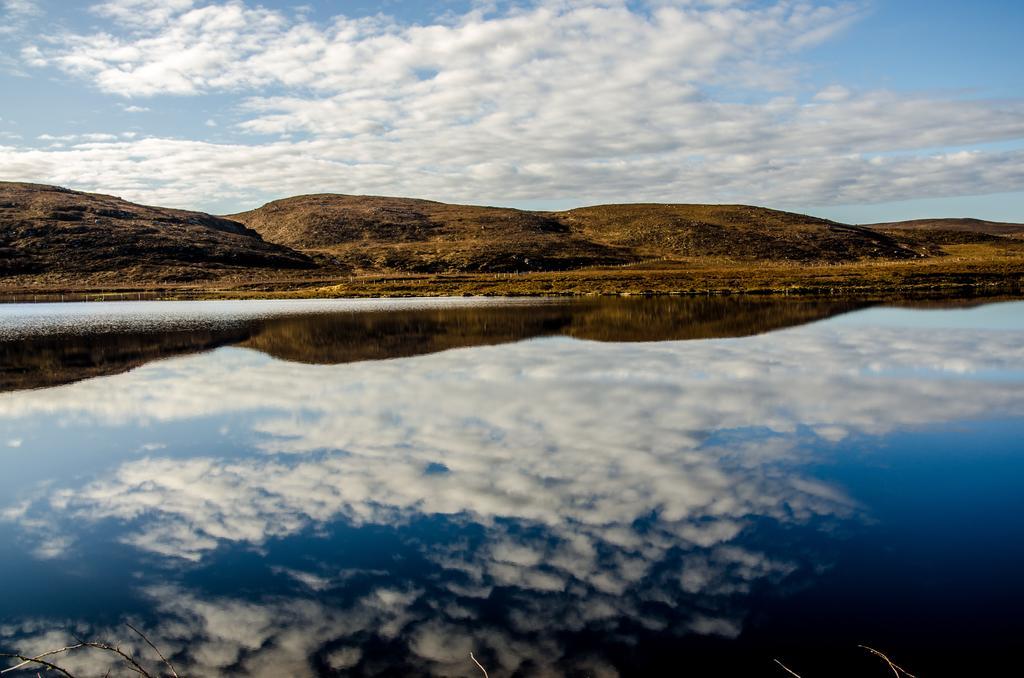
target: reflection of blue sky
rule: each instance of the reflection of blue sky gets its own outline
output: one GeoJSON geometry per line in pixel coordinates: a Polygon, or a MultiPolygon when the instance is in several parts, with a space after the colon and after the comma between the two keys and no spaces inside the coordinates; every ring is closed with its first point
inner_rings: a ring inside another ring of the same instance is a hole
{"type": "MultiPolygon", "coordinates": [[[[1019,304],[924,315],[934,325],[918,327],[916,311],[872,311],[760,337],[656,344],[599,344],[558,338],[452,351],[409,359],[326,366],[287,364],[252,351],[232,348],[148,365],[129,373],[55,388],[0,395],[0,440],[19,441],[1,452],[19,478],[4,480],[2,535],[20,548],[2,567],[9,580],[44,582],[66,567],[88,582],[102,562],[121,578],[140,571],[135,606],[158,613],[160,639],[174,650],[190,646],[191,675],[214,675],[232,665],[262,676],[301,672],[309,655],[331,640],[338,666],[360,660],[359,634],[370,633],[397,644],[396,655],[417,657],[416,672],[455,672],[472,647],[483,648],[495,666],[511,671],[529,661],[556,673],[566,651],[554,638],[561,632],[615,632],[622,618],[650,632],[740,635],[755,587],[806,577],[827,533],[858,530],[896,510],[865,487],[862,470],[895,465],[913,483],[907,456],[962,437],[928,433],[954,425],[980,431],[996,419],[1018,432],[1024,401],[1020,380],[989,377],[1018,373],[1024,359],[1021,329],[1019,304]],[[762,536],[786,527],[803,542],[797,552],[762,536]]],[[[1012,439],[991,434],[983,446],[1006,450],[1012,439]]],[[[611,670],[594,658],[593,675],[611,670]]]]}
{"type": "Polygon", "coordinates": [[[872,308],[844,315],[830,320],[830,325],[841,326],[853,325],[858,326],[872,326],[886,328],[943,329],[962,329],[982,331],[1024,331],[1024,306],[1019,302],[1005,302],[958,309],[919,309],[880,307],[872,308]]]}

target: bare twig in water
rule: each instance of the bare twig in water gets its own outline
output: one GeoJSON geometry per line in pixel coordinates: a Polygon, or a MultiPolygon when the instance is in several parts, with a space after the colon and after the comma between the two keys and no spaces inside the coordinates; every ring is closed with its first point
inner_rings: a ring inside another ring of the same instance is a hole
{"type": "Polygon", "coordinates": [[[865,645],[859,645],[857,646],[877,656],[886,662],[897,678],[901,678],[905,676],[908,678],[918,678],[913,674],[912,674],[901,667],[897,665],[884,654],[877,650],[865,645]]]}
{"type": "Polygon", "coordinates": [[[127,627],[141,637],[154,651],[169,670],[173,678],[179,678],[178,674],[170,662],[150,639],[144,634],[131,624],[126,623],[127,627]]]}
{"type": "Polygon", "coordinates": [[[18,654],[0,653],[0,657],[21,660],[21,663],[0,671],[0,675],[15,671],[31,664],[34,664],[45,667],[49,670],[56,670],[66,675],[70,675],[63,669],[48,662],[40,661],[47,657],[67,653],[80,648],[84,647],[84,644],[77,644],[46,652],[32,657],[28,657],[18,654]]]}
{"type": "Polygon", "coordinates": [[[120,656],[129,669],[137,673],[144,678],[155,678],[147,671],[135,660],[134,656],[121,650],[119,645],[116,646],[105,643],[78,640],[83,647],[100,650],[120,656]]]}
{"type": "Polygon", "coordinates": [[[488,672],[480,663],[475,657],[471,651],[470,658],[483,673],[485,678],[489,678],[488,672]]]}
{"type": "Polygon", "coordinates": [[[28,657],[23,655],[11,653],[0,653],[0,658],[17,659],[22,663],[4,670],[0,673],[7,673],[24,667],[30,664],[35,664],[44,667],[48,670],[54,670],[70,678],[75,678],[73,675],[61,667],[46,661],[41,658],[77,649],[81,646],[71,646],[64,648],[44,653],[35,657],[28,657]]]}
{"type": "MultiPolygon", "coordinates": [[[[21,663],[0,671],[0,675],[9,673],[33,664],[43,667],[46,671],[55,671],[69,678],[76,678],[73,674],[61,667],[45,660],[45,658],[69,653],[75,650],[84,649],[93,649],[117,655],[126,667],[143,678],[156,678],[147,671],[132,654],[121,649],[120,645],[114,645],[100,642],[88,641],[77,638],[77,644],[46,652],[33,657],[16,654],[0,653],[0,658],[18,659],[21,663]]],[[[138,629],[130,624],[125,625],[136,634],[152,648],[169,671],[172,678],[179,678],[175,669],[167,658],[147,636],[138,629]]],[[[41,678],[41,674],[37,673],[37,678],[41,678]]]]}
{"type": "Polygon", "coordinates": [[[772,660],[787,672],[796,678],[802,678],[799,675],[785,665],[778,659],[772,660]]]}

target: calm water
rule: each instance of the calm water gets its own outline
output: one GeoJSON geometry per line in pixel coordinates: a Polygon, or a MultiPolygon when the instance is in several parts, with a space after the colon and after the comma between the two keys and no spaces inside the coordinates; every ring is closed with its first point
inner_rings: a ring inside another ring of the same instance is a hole
{"type": "MultiPolygon", "coordinates": [[[[1024,622],[1024,302],[913,309],[840,302],[655,299],[577,302],[261,302],[8,305],[0,314],[0,650],[40,653],[84,636],[133,644],[122,622],[139,624],[188,676],[424,675],[479,676],[470,651],[496,676],[739,675],[785,676],[774,657],[804,676],[886,676],[888,668],[856,646],[870,644],[918,676],[978,675],[1015,657],[1024,622]]],[[[105,674],[107,656],[76,653],[61,662],[80,676],[105,674]]]]}

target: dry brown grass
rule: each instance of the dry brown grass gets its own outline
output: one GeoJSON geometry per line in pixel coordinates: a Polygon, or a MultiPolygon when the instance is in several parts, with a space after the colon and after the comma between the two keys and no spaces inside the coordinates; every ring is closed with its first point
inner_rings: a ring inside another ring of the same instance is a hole
{"type": "Polygon", "coordinates": [[[647,294],[721,294],[742,293],[775,294],[856,295],[894,293],[1012,292],[1019,290],[1024,280],[1024,246],[1011,250],[985,245],[948,246],[946,256],[908,261],[858,262],[838,265],[779,262],[746,262],[718,258],[686,259],[645,263],[631,266],[596,268],[564,272],[534,272],[515,275],[458,274],[438,275],[402,274],[355,276],[332,285],[292,292],[291,296],[344,297],[357,296],[439,296],[480,295],[509,296],[647,294]]]}
{"type": "Polygon", "coordinates": [[[696,294],[753,293],[776,294],[861,294],[1012,290],[1019,287],[1024,269],[1024,238],[1001,237],[965,230],[956,232],[922,229],[875,231],[792,213],[739,205],[606,205],[559,212],[537,212],[446,204],[420,200],[326,195],[287,199],[235,216],[276,243],[264,242],[237,222],[202,214],[135,205],[110,197],[34,185],[0,183],[0,299],[45,293],[146,294],[174,297],[528,295],[696,294]]]}
{"type": "Polygon", "coordinates": [[[213,279],[243,270],[312,268],[312,261],[304,255],[260,239],[256,233],[235,222],[201,213],[136,205],[111,196],[82,193],[48,186],[0,182],[0,280],[63,280],[75,283],[104,278],[122,282],[156,281],[183,282],[213,279]]]}
{"type": "Polygon", "coordinates": [[[939,219],[924,219],[874,224],[868,226],[873,229],[914,231],[919,230],[942,231],[953,231],[995,235],[1005,235],[1024,234],[1024,224],[997,222],[966,218],[941,218],[939,219]]]}
{"type": "Polygon", "coordinates": [[[268,240],[306,251],[325,261],[358,274],[389,272],[442,273],[556,271],[666,259],[728,256],[745,260],[804,262],[845,262],[863,259],[913,259],[921,255],[916,249],[905,247],[886,234],[798,214],[742,205],[681,205],[647,204],[605,205],[558,212],[533,212],[510,209],[447,204],[412,199],[335,195],[313,195],[284,199],[232,217],[258,231],[268,240]]]}
{"type": "Polygon", "coordinates": [[[0,301],[60,300],[62,294],[90,300],[150,298],[177,299],[200,298],[327,298],[350,297],[470,296],[703,295],[707,294],[838,295],[853,297],[890,295],[1018,294],[1024,284],[1024,254],[978,245],[946,247],[947,256],[903,262],[861,262],[837,265],[731,261],[720,258],[649,262],[626,266],[520,273],[388,273],[359,275],[289,274],[242,275],[192,283],[120,283],[115,276],[84,283],[65,276],[9,279],[0,288],[0,301]]]}

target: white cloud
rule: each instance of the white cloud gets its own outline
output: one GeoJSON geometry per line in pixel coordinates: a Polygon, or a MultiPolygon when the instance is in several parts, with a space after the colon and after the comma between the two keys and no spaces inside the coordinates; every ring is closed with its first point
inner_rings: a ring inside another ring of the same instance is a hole
{"type": "Polygon", "coordinates": [[[815,96],[815,100],[827,102],[839,102],[847,100],[851,97],[851,91],[845,87],[838,85],[832,85],[818,92],[815,96]]]}
{"type": "Polygon", "coordinates": [[[35,180],[114,192],[145,201],[199,207],[214,201],[245,207],[267,198],[312,191],[397,194],[477,202],[542,199],[758,202],[776,205],[856,203],[1024,190],[1020,151],[977,150],[978,144],[1024,139],[1024,100],[989,101],[852,90],[838,82],[803,101],[798,50],[829,39],[861,14],[860,3],[749,2],[534,2],[502,12],[475,11],[422,25],[403,25],[382,17],[338,18],[324,24],[241,2],[118,0],[99,4],[95,12],[113,22],[111,31],[65,36],[23,49],[25,63],[54,66],[116,96],[231,94],[239,98],[241,144],[215,144],[183,139],[147,139],[136,144],[40,151],[15,147],[0,148],[0,178],[35,180]],[[269,135],[276,140],[258,144],[254,135],[269,135]]]}
{"type": "Polygon", "coordinates": [[[0,0],[0,39],[16,34],[24,28],[27,20],[40,15],[41,11],[36,0],[0,0]]]}
{"type": "Polygon", "coordinates": [[[735,153],[706,153],[699,160],[680,153],[607,158],[530,157],[531,149],[508,140],[503,152],[474,153],[471,137],[451,141],[444,156],[441,135],[420,145],[395,143],[382,139],[368,139],[360,143],[342,143],[328,138],[277,141],[258,145],[231,144],[149,137],[140,140],[81,144],[59,149],[34,149],[0,145],[0,180],[41,182],[114,194],[144,203],[197,208],[226,203],[243,209],[273,197],[319,192],[400,195],[470,202],[494,202],[582,196],[588,201],[644,200],[741,202],[771,205],[868,203],[904,199],[1024,190],[1024,150],[940,152],[865,156],[850,152],[786,157],[772,153],[751,153],[737,140],[735,153]]]}
{"type": "MultiPolygon", "coordinates": [[[[118,135],[107,133],[85,133],[81,134],[70,134],[60,135],[42,134],[36,138],[41,141],[52,141],[75,142],[79,141],[86,142],[106,142],[118,140],[118,135]]],[[[120,135],[128,137],[134,136],[132,132],[120,135]]]]}
{"type": "Polygon", "coordinates": [[[99,15],[113,19],[122,24],[138,28],[157,28],[164,25],[175,15],[192,8],[195,4],[194,0],[107,0],[92,6],[92,11],[99,15]]]}
{"type": "Polygon", "coordinates": [[[24,66],[28,61],[17,56],[16,42],[27,34],[33,19],[37,18],[42,13],[36,0],[0,0],[0,73],[17,77],[26,78],[30,75],[24,70],[24,66]]]}

